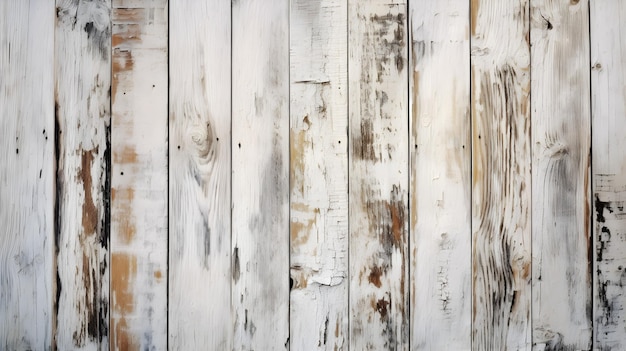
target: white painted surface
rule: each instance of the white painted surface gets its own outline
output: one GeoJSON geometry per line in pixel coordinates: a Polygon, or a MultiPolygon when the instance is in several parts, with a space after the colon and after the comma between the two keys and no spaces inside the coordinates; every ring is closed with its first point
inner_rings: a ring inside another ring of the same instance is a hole
{"type": "Polygon", "coordinates": [[[532,207],[533,221],[532,310],[533,344],[536,349],[561,349],[588,350],[591,346],[591,269],[589,253],[590,243],[590,125],[588,1],[565,1],[533,1],[531,12],[531,62],[532,72],[531,91],[533,191],[532,207]]]}
{"type": "Polygon", "coordinates": [[[137,1],[130,5],[127,1],[113,0],[112,19],[112,110],[111,147],[112,151],[111,192],[111,350],[146,349],[165,349],[167,337],[167,236],[167,117],[168,113],[167,96],[168,92],[167,1],[137,1]]]}
{"type": "Polygon", "coordinates": [[[594,271],[594,314],[593,318],[594,334],[594,350],[621,350],[626,348],[626,293],[624,286],[626,259],[626,213],[623,206],[626,201],[626,139],[623,134],[626,129],[626,39],[624,21],[626,17],[626,3],[616,0],[609,1],[590,1],[591,68],[593,151],[592,159],[593,193],[594,209],[593,213],[594,271]]]}
{"type": "Polygon", "coordinates": [[[415,350],[469,350],[471,346],[471,211],[470,202],[471,190],[470,125],[469,9],[467,1],[435,1],[411,1],[409,16],[411,32],[410,143],[411,156],[410,177],[410,201],[411,315],[411,348],[415,350]]]}
{"type": "Polygon", "coordinates": [[[290,120],[290,194],[291,252],[290,263],[292,284],[290,298],[290,336],[292,350],[331,350],[347,348],[348,308],[348,262],[347,121],[347,2],[334,0],[298,0],[291,3],[290,24],[290,120]]]}
{"type": "Polygon", "coordinates": [[[348,5],[349,37],[349,129],[350,137],[349,148],[350,162],[349,166],[350,240],[349,250],[350,288],[350,350],[409,349],[408,210],[408,55],[408,43],[407,6],[406,2],[388,3],[381,1],[350,1],[348,5]]]}
{"type": "Polygon", "coordinates": [[[231,350],[233,341],[233,320],[231,316],[231,231],[230,227],[231,177],[231,2],[221,1],[204,2],[190,0],[170,4],[170,147],[169,151],[170,171],[170,203],[169,348],[180,350],[231,350]]]}
{"type": "Polygon", "coordinates": [[[285,0],[268,2],[263,0],[239,0],[233,3],[232,14],[232,237],[233,268],[232,275],[232,299],[234,314],[234,330],[233,349],[238,350],[277,350],[289,348],[289,125],[289,2],[285,0]]]}
{"type": "Polygon", "coordinates": [[[56,168],[57,206],[56,240],[57,244],[56,269],[58,276],[56,280],[56,317],[55,344],[58,349],[93,350],[108,348],[109,332],[109,258],[106,210],[108,179],[109,128],[110,124],[111,50],[110,1],[68,2],[58,0],[56,9],[55,52],[55,104],[57,128],[55,141],[58,149],[56,168]]]}
{"type": "Polygon", "coordinates": [[[0,209],[0,350],[48,349],[52,343],[53,323],[53,291],[54,215],[54,83],[53,79],[54,27],[54,17],[49,15],[54,9],[53,3],[46,1],[1,1],[0,6],[0,134],[0,209]]]}
{"type": "Polygon", "coordinates": [[[529,25],[528,17],[529,1],[507,2],[491,0],[471,0],[471,47],[472,143],[472,205],[473,335],[472,350],[531,350],[531,174],[529,94],[530,84],[530,49],[528,41],[529,25]]]}

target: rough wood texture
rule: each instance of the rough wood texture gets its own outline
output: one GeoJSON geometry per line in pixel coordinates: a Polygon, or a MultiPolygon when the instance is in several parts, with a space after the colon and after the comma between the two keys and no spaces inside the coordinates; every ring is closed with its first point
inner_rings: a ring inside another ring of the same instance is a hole
{"type": "Polygon", "coordinates": [[[112,155],[111,188],[111,350],[117,350],[165,348],[167,324],[167,93],[167,1],[135,1],[113,0],[112,19],[113,24],[112,43],[112,116],[111,145],[112,155]]]}
{"type": "Polygon", "coordinates": [[[350,235],[350,348],[358,350],[409,349],[408,218],[408,108],[407,6],[405,2],[389,3],[382,1],[352,1],[348,4],[349,36],[349,62],[350,163],[349,167],[350,235]]]}
{"type": "Polygon", "coordinates": [[[626,148],[626,139],[623,134],[626,129],[626,38],[625,32],[626,3],[618,0],[590,1],[591,62],[593,145],[592,167],[594,202],[594,216],[593,237],[595,245],[594,256],[594,346],[594,350],[622,350],[626,348],[626,241],[626,213],[623,206],[626,201],[626,159],[624,155],[626,148]]]}
{"type": "Polygon", "coordinates": [[[233,3],[232,14],[232,102],[232,274],[232,299],[234,314],[234,350],[276,350],[289,348],[289,117],[289,1],[239,0],[233,3]]]}
{"type": "Polygon", "coordinates": [[[294,0],[291,5],[290,21],[291,27],[290,103],[291,121],[290,137],[291,251],[290,337],[292,350],[335,350],[347,348],[348,306],[348,252],[347,130],[347,2],[335,0],[294,0]]]}
{"type": "Polygon", "coordinates": [[[529,87],[529,45],[528,41],[529,17],[528,1],[508,2],[493,0],[471,0],[472,136],[472,226],[473,316],[473,350],[526,350],[531,348],[530,310],[531,300],[531,236],[530,209],[531,200],[529,87]]]}
{"type": "Polygon", "coordinates": [[[230,225],[231,187],[231,114],[231,4],[227,1],[200,1],[188,0],[172,3],[170,10],[170,218],[169,348],[184,350],[231,350],[233,323],[231,316],[231,229],[230,225]]]}
{"type": "Polygon", "coordinates": [[[533,172],[532,177],[532,236],[533,258],[532,308],[533,346],[542,350],[588,350],[591,346],[591,300],[590,183],[590,119],[588,1],[552,0],[532,1],[531,35],[532,153],[533,172]]]}
{"type": "Polygon", "coordinates": [[[53,64],[54,4],[49,1],[0,1],[0,134],[0,233],[0,350],[50,349],[52,344],[54,292],[53,288],[54,208],[54,135],[53,64]]]}
{"type": "Polygon", "coordinates": [[[55,333],[57,349],[91,349],[108,348],[109,330],[109,236],[108,202],[109,198],[109,148],[111,50],[110,1],[58,1],[56,11],[55,54],[55,89],[57,184],[55,243],[57,252],[56,271],[56,297],[55,302],[57,325],[55,333]]]}
{"type": "Polygon", "coordinates": [[[410,2],[411,50],[411,113],[410,117],[411,179],[410,187],[411,265],[411,350],[467,350],[471,348],[471,175],[469,40],[469,9],[467,1],[440,1],[421,0],[410,2]]]}

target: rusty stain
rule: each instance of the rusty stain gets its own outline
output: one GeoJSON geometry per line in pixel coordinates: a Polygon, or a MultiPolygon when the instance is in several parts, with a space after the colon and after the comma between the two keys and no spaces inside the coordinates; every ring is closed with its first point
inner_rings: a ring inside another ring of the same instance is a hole
{"type": "Polygon", "coordinates": [[[111,188],[111,201],[116,209],[116,220],[119,222],[120,234],[119,238],[123,240],[124,243],[130,243],[134,237],[136,232],[135,224],[132,219],[132,205],[134,197],[134,189],[130,188],[111,188]]]}
{"type": "Polygon", "coordinates": [[[115,311],[125,314],[132,312],[134,306],[132,284],[137,272],[137,258],[132,255],[124,253],[111,253],[111,285],[113,304],[112,306],[115,311]]]}
{"type": "Polygon", "coordinates": [[[470,0],[471,21],[470,26],[471,24],[471,31],[472,35],[476,35],[476,30],[477,20],[479,9],[480,4],[479,1],[481,0],[470,0]]]}
{"type": "Polygon", "coordinates": [[[142,8],[113,8],[112,19],[116,26],[122,24],[121,22],[132,23],[140,24],[146,21],[146,9],[142,8]]]}
{"type": "Polygon", "coordinates": [[[127,145],[123,145],[121,150],[116,150],[114,153],[114,162],[120,164],[133,164],[137,162],[137,154],[135,148],[132,146],[127,145]]]}
{"type": "Polygon", "coordinates": [[[83,182],[84,196],[84,200],[82,206],[82,225],[84,233],[88,235],[96,234],[98,221],[98,210],[94,202],[92,194],[92,182],[91,169],[94,158],[94,153],[97,154],[97,148],[93,150],[83,150],[81,156],[81,166],[78,172],[78,178],[83,182]]]}
{"type": "Polygon", "coordinates": [[[368,277],[368,281],[372,284],[379,288],[382,286],[381,279],[380,279],[383,272],[381,268],[377,266],[372,266],[368,277]]]}
{"type": "Polygon", "coordinates": [[[114,325],[112,329],[113,333],[111,336],[114,345],[117,350],[135,350],[139,349],[139,346],[124,317],[117,319],[112,318],[110,322],[114,325]]]}
{"type": "Polygon", "coordinates": [[[154,277],[158,280],[156,281],[160,281],[162,277],[162,272],[159,270],[158,270],[154,272],[154,277]]]}
{"type": "Polygon", "coordinates": [[[305,151],[309,143],[306,140],[306,131],[292,131],[289,133],[291,134],[290,147],[291,151],[290,156],[290,191],[298,190],[302,195],[304,192],[304,183],[303,177],[305,169],[305,161],[304,159],[305,151]]]}
{"type": "Polygon", "coordinates": [[[381,299],[375,300],[371,300],[371,305],[373,309],[379,313],[381,321],[383,321],[387,319],[388,313],[388,307],[390,303],[383,298],[381,299]]]}
{"type": "Polygon", "coordinates": [[[112,47],[117,48],[123,44],[134,44],[141,43],[141,39],[142,31],[141,32],[142,25],[134,24],[124,24],[122,25],[117,25],[115,26],[117,30],[112,34],[112,47]]]}

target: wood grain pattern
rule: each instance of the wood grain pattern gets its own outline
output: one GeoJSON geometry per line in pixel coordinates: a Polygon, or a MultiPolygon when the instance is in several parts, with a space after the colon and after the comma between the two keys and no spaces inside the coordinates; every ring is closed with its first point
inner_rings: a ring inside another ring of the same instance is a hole
{"type": "Polygon", "coordinates": [[[109,133],[110,117],[111,28],[110,1],[58,1],[56,11],[55,52],[55,94],[57,170],[56,229],[55,237],[57,256],[56,296],[55,303],[57,322],[55,335],[57,349],[93,349],[108,348],[109,334],[109,227],[108,217],[110,137],[109,133]]]}
{"type": "Polygon", "coordinates": [[[0,135],[0,228],[0,350],[50,349],[52,345],[54,290],[53,286],[54,212],[54,104],[53,96],[54,28],[54,4],[49,1],[1,1],[0,6],[0,135]]]}
{"type": "Polygon", "coordinates": [[[233,321],[231,317],[231,229],[230,224],[231,184],[231,4],[227,1],[211,1],[205,2],[189,0],[172,3],[170,10],[170,187],[170,225],[169,336],[169,348],[184,350],[232,350],[233,321]]]}
{"type": "Polygon", "coordinates": [[[408,215],[408,107],[407,6],[405,2],[363,1],[350,1],[348,5],[349,35],[349,102],[350,126],[349,161],[350,242],[349,246],[350,274],[350,348],[360,350],[409,349],[408,215]]]}
{"type": "Polygon", "coordinates": [[[531,34],[532,154],[533,173],[532,178],[532,245],[533,249],[532,318],[534,347],[543,350],[588,350],[591,346],[591,300],[590,183],[590,118],[588,1],[546,1],[532,1],[531,34]]]}
{"type": "Polygon", "coordinates": [[[472,171],[472,238],[473,304],[473,350],[527,350],[531,348],[531,253],[531,200],[529,87],[529,1],[505,2],[490,0],[471,0],[471,7],[472,171]]]}
{"type": "Polygon", "coordinates": [[[467,1],[437,1],[422,0],[409,2],[411,35],[411,87],[410,146],[411,150],[410,215],[411,279],[411,350],[469,350],[471,346],[471,171],[469,41],[469,9],[467,1]]]}
{"type": "Polygon", "coordinates": [[[147,349],[164,349],[166,344],[167,316],[167,140],[167,1],[136,1],[131,4],[123,0],[113,0],[112,19],[112,118],[111,145],[112,159],[111,182],[111,308],[110,329],[112,350],[147,349]]]}
{"type": "Polygon", "coordinates": [[[624,153],[626,142],[624,135],[626,128],[626,41],[624,20],[626,19],[626,3],[616,0],[608,1],[590,1],[591,66],[593,145],[592,165],[594,202],[593,229],[593,238],[595,246],[593,253],[595,266],[593,287],[594,313],[593,317],[594,335],[594,350],[622,350],[626,348],[626,268],[626,213],[623,206],[626,201],[626,160],[624,153]]]}
{"type": "Polygon", "coordinates": [[[291,3],[290,24],[290,120],[290,199],[291,249],[290,263],[292,284],[290,298],[290,328],[291,348],[295,350],[334,350],[347,348],[348,306],[348,263],[347,118],[347,2],[338,0],[296,0],[291,3]]]}
{"type": "Polygon", "coordinates": [[[289,348],[289,123],[289,1],[239,0],[233,3],[232,14],[232,150],[232,298],[234,314],[234,350],[279,350],[289,348]]]}

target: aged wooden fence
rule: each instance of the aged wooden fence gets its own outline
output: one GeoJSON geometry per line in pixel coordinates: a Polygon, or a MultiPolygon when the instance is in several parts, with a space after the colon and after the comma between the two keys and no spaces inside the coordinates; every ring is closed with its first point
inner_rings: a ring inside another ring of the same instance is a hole
{"type": "Polygon", "coordinates": [[[179,0],[0,0],[0,350],[495,350],[626,350],[626,3],[620,0],[179,0]]]}

